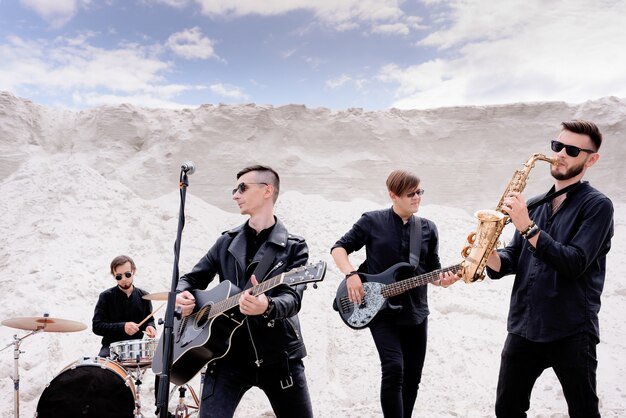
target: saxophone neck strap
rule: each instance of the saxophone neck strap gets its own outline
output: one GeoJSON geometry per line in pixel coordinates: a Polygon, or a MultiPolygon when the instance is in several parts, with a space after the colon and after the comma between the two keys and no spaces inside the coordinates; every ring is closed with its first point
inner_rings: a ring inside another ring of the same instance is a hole
{"type": "Polygon", "coordinates": [[[579,181],[564,188],[558,191],[546,194],[546,196],[536,202],[532,203],[533,204],[528,205],[528,210],[533,209],[559,196],[568,192],[581,185],[582,183],[579,181]]]}

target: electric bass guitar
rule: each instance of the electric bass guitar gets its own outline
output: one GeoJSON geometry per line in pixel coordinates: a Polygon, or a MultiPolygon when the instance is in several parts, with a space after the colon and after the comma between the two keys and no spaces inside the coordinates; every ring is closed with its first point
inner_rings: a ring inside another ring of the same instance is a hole
{"type": "Polygon", "coordinates": [[[417,276],[398,281],[395,280],[398,275],[415,272],[415,267],[408,263],[403,262],[395,264],[380,274],[373,274],[359,273],[364,289],[364,296],[360,305],[349,301],[346,279],[342,280],[337,290],[333,306],[338,311],[341,318],[346,325],[354,329],[363,329],[384,309],[396,310],[402,308],[389,302],[389,298],[399,295],[409,290],[439,280],[439,273],[449,272],[456,273],[462,268],[460,264],[437,270],[417,276]]]}
{"type": "MultiPolygon", "coordinates": [[[[243,323],[246,317],[238,309],[240,298],[243,292],[230,281],[225,280],[209,291],[196,290],[193,292],[196,302],[197,311],[181,319],[174,318],[172,362],[170,373],[170,381],[177,385],[183,385],[193,378],[206,364],[225,356],[229,351],[233,334],[243,323]]],[[[281,284],[296,285],[322,281],[326,271],[326,262],[321,261],[314,265],[308,265],[294,269],[266,280],[252,287],[252,295],[259,295],[281,284]]],[[[163,336],[159,341],[152,363],[152,369],[155,374],[161,374],[163,367],[163,336]]]]}

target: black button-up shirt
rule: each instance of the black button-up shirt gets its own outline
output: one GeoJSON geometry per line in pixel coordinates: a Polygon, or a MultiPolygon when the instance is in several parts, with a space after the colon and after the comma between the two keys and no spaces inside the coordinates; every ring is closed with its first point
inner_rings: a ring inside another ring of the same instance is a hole
{"type": "MultiPolygon", "coordinates": [[[[499,273],[487,268],[489,278],[497,279],[510,274],[516,274],[512,291],[508,321],[508,331],[532,341],[543,342],[553,341],[586,331],[599,339],[598,313],[601,305],[600,299],[604,284],[606,265],[606,255],[610,249],[614,230],[613,217],[614,210],[610,199],[592,187],[585,181],[568,193],[559,210],[553,215],[549,201],[529,211],[530,218],[542,229],[535,249],[516,231],[509,247],[498,251],[502,264],[499,273]]],[[[541,197],[530,200],[529,204],[541,197]]]]}
{"type": "MultiPolygon", "coordinates": [[[[338,247],[344,248],[348,254],[359,250],[365,246],[366,252],[366,260],[357,268],[361,273],[380,274],[398,262],[409,262],[409,229],[414,227],[416,218],[412,217],[406,224],[391,208],[364,213],[348,232],[334,244],[331,250],[338,247]]],[[[427,286],[421,286],[410,290],[394,298],[394,304],[399,304],[404,308],[397,316],[397,323],[420,324],[429,314],[427,298],[427,286]]],[[[422,231],[419,263],[416,274],[428,273],[441,267],[438,252],[438,233],[435,225],[432,221],[422,218],[421,223],[422,231]]]]}
{"type": "Polygon", "coordinates": [[[103,347],[107,347],[114,342],[136,339],[141,339],[143,336],[143,331],[149,326],[155,326],[155,322],[153,316],[140,327],[140,331],[132,335],[128,335],[124,330],[124,323],[131,322],[139,323],[152,312],[152,301],[141,299],[147,292],[134,286],[131,296],[127,296],[117,285],[102,292],[95,307],[92,323],[93,332],[97,335],[103,336],[102,343],[103,347]]]}

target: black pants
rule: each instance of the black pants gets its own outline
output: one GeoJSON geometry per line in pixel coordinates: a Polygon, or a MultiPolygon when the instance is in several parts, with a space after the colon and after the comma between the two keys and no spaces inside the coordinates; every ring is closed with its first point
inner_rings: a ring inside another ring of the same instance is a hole
{"type": "Polygon", "coordinates": [[[380,317],[371,324],[370,329],[379,354],[382,373],[380,395],[383,414],[385,418],[411,418],[418,391],[425,357],[427,341],[427,318],[420,325],[396,325],[389,318],[380,317]]]}
{"type": "Polygon", "coordinates": [[[102,346],[102,347],[98,355],[98,357],[110,357],[110,347],[108,346],[102,346]]]}
{"type": "Polygon", "coordinates": [[[236,369],[224,367],[209,367],[205,375],[200,412],[200,418],[231,418],[244,394],[254,386],[260,388],[267,396],[277,418],[288,418],[292,417],[309,418],[313,417],[312,407],[302,360],[291,360],[286,364],[278,364],[274,367],[269,365],[258,368],[254,366],[236,369]]]}
{"type": "Polygon", "coordinates": [[[597,342],[596,338],[587,333],[581,333],[553,342],[533,342],[513,334],[508,335],[502,352],[496,403],[496,416],[504,418],[526,417],[526,412],[530,406],[531,391],[537,379],[546,368],[552,368],[560,382],[568,405],[569,417],[592,418],[600,417],[596,387],[596,371],[597,367],[596,348],[597,342]]]}

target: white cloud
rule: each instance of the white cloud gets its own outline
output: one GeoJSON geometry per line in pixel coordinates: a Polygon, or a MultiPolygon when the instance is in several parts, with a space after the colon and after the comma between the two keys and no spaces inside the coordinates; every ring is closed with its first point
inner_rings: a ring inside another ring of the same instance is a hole
{"type": "Polygon", "coordinates": [[[66,23],[73,18],[77,10],[77,0],[56,0],[52,1],[48,0],[20,0],[20,3],[25,7],[32,10],[43,19],[54,27],[62,27],[66,23]]]}
{"type": "Polygon", "coordinates": [[[298,49],[293,48],[288,50],[287,50],[280,53],[280,56],[284,59],[286,59],[292,56],[297,50],[298,49]]]}
{"type": "Polygon", "coordinates": [[[165,45],[170,48],[174,53],[186,59],[206,59],[217,56],[214,51],[213,45],[213,41],[203,35],[199,27],[195,27],[179,32],[175,33],[170,36],[165,45]]]}
{"type": "Polygon", "coordinates": [[[183,8],[188,5],[190,1],[188,0],[149,0],[155,3],[158,3],[177,8],[183,8]]]}
{"type": "Polygon", "coordinates": [[[404,23],[398,22],[399,23],[385,24],[375,25],[371,28],[373,33],[385,34],[389,34],[394,35],[394,34],[403,35],[408,35],[410,31],[408,26],[404,23]]]}
{"type": "Polygon", "coordinates": [[[440,58],[405,67],[393,63],[380,68],[378,80],[398,85],[394,106],[404,108],[425,108],[439,106],[504,103],[508,102],[560,100],[570,102],[578,102],[605,96],[626,96],[626,55],[621,53],[623,39],[626,39],[626,25],[622,24],[626,12],[626,2],[615,0],[603,0],[601,5],[591,0],[554,0],[548,8],[541,0],[527,1],[495,2],[484,0],[469,2],[459,0],[447,3],[450,9],[437,24],[441,27],[433,31],[420,42],[421,47],[436,47],[441,51],[440,58]]]}
{"type": "Polygon", "coordinates": [[[338,89],[350,84],[354,86],[357,90],[361,90],[367,81],[363,78],[354,78],[345,74],[343,74],[338,77],[326,81],[326,86],[332,89],[338,89]]]}
{"type": "MultiPolygon", "coordinates": [[[[161,100],[165,103],[183,92],[200,89],[202,87],[169,83],[165,79],[166,74],[172,70],[172,63],[162,60],[152,52],[160,49],[151,46],[141,47],[133,44],[111,49],[104,49],[92,46],[86,42],[86,38],[80,37],[70,39],[58,38],[51,42],[26,40],[12,35],[4,44],[0,44],[0,89],[17,93],[35,88],[39,91],[51,95],[72,95],[85,98],[82,103],[93,104],[108,103],[116,97],[126,97],[133,98],[135,104],[144,99],[144,106],[161,100]]],[[[124,102],[121,98],[117,103],[124,102]]]]}
{"type": "Polygon", "coordinates": [[[336,78],[332,79],[326,81],[326,85],[331,88],[333,89],[341,87],[351,80],[351,79],[352,78],[345,74],[342,74],[342,75],[336,78]]]}
{"type": "Polygon", "coordinates": [[[240,100],[248,100],[248,96],[238,87],[227,84],[218,83],[209,86],[209,90],[213,93],[221,96],[226,98],[240,100]]]}
{"type": "Polygon", "coordinates": [[[322,58],[318,57],[314,57],[306,55],[304,55],[301,57],[303,61],[313,69],[315,70],[319,69],[320,66],[326,62],[326,60],[322,58]]]}
{"type": "Polygon", "coordinates": [[[239,16],[252,15],[271,16],[284,14],[295,11],[305,10],[314,14],[318,20],[341,31],[357,28],[362,22],[368,25],[381,22],[396,23],[405,16],[400,6],[403,0],[318,0],[314,1],[306,0],[293,0],[289,1],[279,0],[232,0],[228,1],[218,0],[195,0],[201,7],[202,13],[211,16],[239,16]]]}

